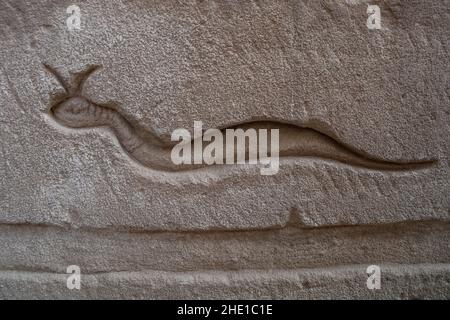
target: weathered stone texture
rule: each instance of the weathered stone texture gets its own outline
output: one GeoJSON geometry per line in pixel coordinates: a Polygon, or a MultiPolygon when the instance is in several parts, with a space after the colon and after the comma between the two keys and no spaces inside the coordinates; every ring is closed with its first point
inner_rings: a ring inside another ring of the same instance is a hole
{"type": "Polygon", "coordinates": [[[450,149],[450,2],[445,0],[239,1],[65,1],[1,0],[0,5],[0,245],[0,298],[437,298],[450,299],[449,153],[450,149]],[[365,160],[405,165],[405,170],[383,170],[315,156],[282,157],[278,174],[263,177],[258,166],[217,165],[194,170],[170,172],[144,166],[129,156],[116,132],[110,126],[70,128],[56,121],[51,111],[79,81],[78,76],[93,66],[99,67],[83,82],[81,95],[94,104],[112,108],[139,133],[169,144],[172,131],[178,128],[192,129],[193,121],[203,121],[204,128],[223,128],[252,121],[268,121],[315,129],[365,160]],[[78,264],[85,273],[82,290],[74,292],[65,287],[67,265],[78,264]],[[365,267],[380,264],[383,274],[382,290],[367,290],[365,267]],[[381,7],[382,30],[367,30],[367,4],[377,4],[381,7]],[[66,8],[73,3],[81,8],[81,30],[68,31],[66,8]]]}

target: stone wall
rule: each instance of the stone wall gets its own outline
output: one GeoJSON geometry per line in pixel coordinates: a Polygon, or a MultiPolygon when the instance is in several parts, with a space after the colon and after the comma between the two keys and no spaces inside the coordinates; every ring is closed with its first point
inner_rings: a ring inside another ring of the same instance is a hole
{"type": "Polygon", "coordinates": [[[4,0],[0,2],[0,290],[0,298],[60,299],[65,298],[247,298],[370,298],[385,299],[450,298],[449,148],[450,144],[450,2],[446,0],[412,0],[158,1],[72,1],[4,0]],[[279,170],[275,175],[260,175],[260,165],[215,165],[172,170],[165,154],[173,145],[170,134],[179,127],[192,131],[194,121],[202,121],[204,128],[220,128],[266,126],[281,128],[282,149],[279,170]],[[373,290],[367,287],[367,266],[380,266],[382,288],[373,290]],[[67,288],[67,266],[80,266],[81,289],[67,288]],[[372,29],[367,26],[369,4],[380,7],[381,29],[372,29]],[[66,9],[75,4],[80,12],[66,9]]]}

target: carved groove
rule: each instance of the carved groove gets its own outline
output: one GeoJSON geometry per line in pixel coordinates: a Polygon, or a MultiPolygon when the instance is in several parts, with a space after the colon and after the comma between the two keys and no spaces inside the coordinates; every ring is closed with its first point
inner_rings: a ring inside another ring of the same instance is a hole
{"type": "MultiPolygon", "coordinates": [[[[82,89],[85,81],[98,67],[92,67],[76,76],[73,82],[74,89],[69,88],[57,72],[47,65],[44,66],[51,72],[66,90],[67,97],[53,106],[50,111],[55,120],[66,127],[77,128],[109,127],[113,131],[121,145],[128,155],[144,166],[154,169],[165,171],[176,171],[191,170],[207,166],[206,164],[196,165],[175,165],[171,160],[171,145],[164,142],[151,132],[135,127],[117,111],[109,107],[98,105],[82,96],[82,89]]],[[[342,144],[325,134],[313,128],[298,126],[281,122],[268,120],[247,122],[229,127],[234,129],[241,128],[245,130],[250,128],[259,129],[279,129],[280,136],[280,157],[313,157],[332,160],[354,166],[377,170],[413,170],[431,166],[435,161],[411,162],[405,163],[386,161],[363,155],[342,144]]],[[[224,127],[222,131],[229,129],[224,127]]]]}

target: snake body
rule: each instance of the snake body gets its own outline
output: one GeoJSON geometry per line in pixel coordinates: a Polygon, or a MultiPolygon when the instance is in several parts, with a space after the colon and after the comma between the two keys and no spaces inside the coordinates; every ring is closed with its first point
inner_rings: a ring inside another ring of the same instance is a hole
{"type": "MultiPolygon", "coordinates": [[[[54,118],[62,124],[70,128],[109,127],[114,133],[122,146],[130,156],[143,165],[157,170],[170,171],[190,170],[205,166],[207,164],[193,165],[186,164],[176,165],[171,161],[171,146],[163,143],[159,138],[148,133],[144,135],[137,130],[117,111],[110,108],[98,105],[81,96],[73,96],[57,104],[52,110],[54,118]]],[[[371,158],[358,154],[326,135],[313,129],[300,127],[295,125],[266,121],[244,123],[233,128],[252,129],[279,129],[279,157],[316,157],[329,159],[356,166],[381,170],[408,170],[429,164],[424,162],[418,163],[395,163],[371,158]]]]}

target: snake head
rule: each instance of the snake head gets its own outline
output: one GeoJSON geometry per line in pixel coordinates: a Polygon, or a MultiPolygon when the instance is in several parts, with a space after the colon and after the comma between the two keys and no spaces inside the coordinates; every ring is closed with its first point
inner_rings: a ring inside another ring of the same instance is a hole
{"type": "Polygon", "coordinates": [[[68,127],[75,128],[98,126],[98,121],[96,121],[96,117],[92,117],[93,109],[90,102],[86,98],[79,96],[75,96],[67,99],[52,108],[52,111],[55,118],[57,120],[62,124],[68,127]]]}
{"type": "Polygon", "coordinates": [[[75,74],[71,80],[71,85],[69,85],[59,73],[53,68],[50,65],[44,64],[45,69],[55,76],[56,79],[66,91],[66,99],[53,106],[50,110],[51,113],[58,122],[63,125],[68,127],[75,128],[91,127],[107,125],[108,124],[106,114],[109,114],[103,110],[105,109],[95,105],[87,99],[82,96],[83,86],[90,75],[101,67],[93,65],[89,67],[84,71],[75,74]]]}

